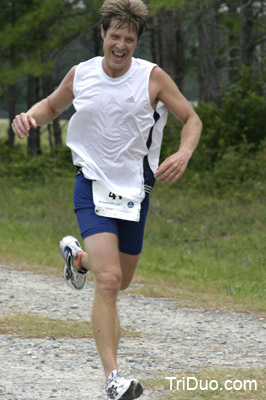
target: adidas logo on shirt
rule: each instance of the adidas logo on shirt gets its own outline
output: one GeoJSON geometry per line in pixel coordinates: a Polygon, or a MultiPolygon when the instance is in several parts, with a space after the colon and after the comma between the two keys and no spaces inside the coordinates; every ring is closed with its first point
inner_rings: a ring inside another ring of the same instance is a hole
{"type": "Polygon", "coordinates": [[[127,99],[125,101],[129,103],[135,103],[134,97],[132,96],[127,99]]]}

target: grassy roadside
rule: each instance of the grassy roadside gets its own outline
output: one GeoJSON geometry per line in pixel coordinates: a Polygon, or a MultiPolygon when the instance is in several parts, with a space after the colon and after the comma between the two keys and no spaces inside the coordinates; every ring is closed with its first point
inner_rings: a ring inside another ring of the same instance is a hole
{"type": "Polygon", "coordinates": [[[217,400],[246,399],[265,399],[265,370],[261,369],[252,370],[238,369],[203,369],[198,371],[178,371],[178,373],[166,371],[160,375],[165,378],[153,378],[144,382],[145,388],[150,389],[159,389],[163,390],[162,400],[172,400],[177,399],[181,400],[192,399],[213,399],[217,400]],[[172,377],[176,379],[164,379],[167,377],[172,377]],[[181,382],[177,386],[177,380],[181,382]],[[200,390],[205,387],[208,390],[200,390]],[[172,389],[169,383],[172,382],[172,389]]]}
{"type": "MultiPolygon", "coordinates": [[[[188,371],[162,371],[149,379],[147,379],[142,382],[146,390],[151,391],[161,391],[163,397],[157,397],[163,400],[185,399],[214,399],[218,400],[241,399],[263,399],[265,392],[265,370],[260,368],[256,369],[203,368],[198,370],[188,371]]],[[[19,312],[20,313],[4,316],[0,316],[0,334],[5,334],[23,338],[44,338],[48,337],[57,338],[71,338],[75,340],[89,338],[93,338],[91,323],[87,321],[65,321],[43,317],[38,315],[19,312]]],[[[122,337],[138,337],[139,333],[126,328],[122,330],[122,337]]]]}
{"type": "MultiPolygon", "coordinates": [[[[146,229],[144,249],[135,280],[144,284],[140,289],[144,295],[166,296],[177,299],[189,306],[220,307],[226,306],[244,311],[252,310],[265,313],[265,219],[266,210],[260,197],[255,197],[248,201],[230,196],[222,196],[211,194],[202,194],[196,197],[196,192],[184,190],[175,191],[174,187],[165,187],[157,185],[151,198],[151,207],[146,229]]],[[[72,190],[75,178],[73,173],[69,172],[63,177],[53,177],[43,184],[33,183],[15,186],[14,181],[1,179],[0,201],[1,205],[0,215],[1,259],[8,263],[44,272],[61,273],[62,262],[57,249],[59,238],[70,233],[80,238],[78,226],[72,207],[72,190]]]]}
{"type": "Polygon", "coordinates": [[[224,306],[244,311],[253,310],[265,312],[265,295],[266,237],[265,233],[266,211],[262,197],[254,195],[251,200],[245,200],[242,195],[235,196],[232,190],[227,194],[213,193],[209,194],[186,190],[176,191],[175,187],[169,187],[167,191],[162,186],[156,188],[153,199],[146,232],[146,243],[137,276],[144,281],[148,281],[149,285],[142,289],[147,294],[173,297],[180,301],[184,298],[187,305],[192,305],[220,307],[224,306]]]}
{"type": "MultiPolygon", "coordinates": [[[[19,313],[2,316],[0,315],[0,334],[9,334],[25,338],[39,338],[48,337],[59,338],[64,337],[76,339],[87,338],[93,338],[92,326],[90,321],[66,321],[58,319],[54,319],[40,316],[32,313],[19,312],[19,313]]],[[[124,336],[136,337],[140,334],[132,330],[133,329],[121,328],[121,335],[124,336]]]]}
{"type": "Polygon", "coordinates": [[[6,316],[0,316],[0,334],[10,334],[21,337],[28,338],[33,338],[54,337],[58,338],[62,337],[77,338],[93,338],[91,323],[86,321],[65,321],[38,316],[38,315],[20,312],[15,314],[11,314],[6,316]]]}

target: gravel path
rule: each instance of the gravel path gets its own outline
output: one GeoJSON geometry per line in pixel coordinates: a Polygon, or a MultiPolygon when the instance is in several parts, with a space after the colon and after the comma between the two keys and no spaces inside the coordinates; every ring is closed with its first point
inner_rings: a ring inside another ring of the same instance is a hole
{"type": "MultiPolygon", "coordinates": [[[[235,367],[248,368],[265,367],[266,329],[266,320],[255,315],[226,311],[181,308],[179,303],[159,298],[146,298],[142,296],[125,293],[119,297],[118,304],[122,327],[132,327],[140,333],[140,337],[127,337],[121,339],[119,358],[120,370],[137,377],[141,380],[156,376],[176,376],[178,371],[191,370],[209,367],[235,367]]],[[[0,335],[0,400],[46,400],[50,399],[71,400],[90,400],[105,399],[103,388],[103,374],[93,339],[43,338],[26,339],[11,335],[0,335]]],[[[0,264],[0,314],[5,315],[21,311],[64,320],[89,320],[93,294],[93,283],[87,282],[83,291],[73,291],[64,284],[62,279],[15,269],[0,264]]],[[[145,390],[142,400],[164,399],[164,389],[159,387],[151,391],[145,390]]]]}

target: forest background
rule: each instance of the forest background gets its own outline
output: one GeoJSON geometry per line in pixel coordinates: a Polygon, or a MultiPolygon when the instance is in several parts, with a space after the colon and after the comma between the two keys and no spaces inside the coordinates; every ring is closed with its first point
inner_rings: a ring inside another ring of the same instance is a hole
{"type": "MultiPolygon", "coordinates": [[[[146,232],[146,245],[136,279],[144,284],[141,290],[146,294],[171,296],[191,304],[233,308],[265,312],[265,231],[266,157],[265,126],[266,104],[265,96],[266,46],[266,2],[251,0],[147,0],[151,16],[150,24],[140,40],[135,56],[156,62],[169,73],[201,117],[204,127],[201,141],[182,179],[175,186],[156,184],[146,232]]],[[[79,234],[72,208],[72,193],[74,174],[70,153],[64,143],[68,120],[73,112],[72,108],[46,126],[31,130],[29,138],[19,142],[14,136],[10,124],[16,114],[26,110],[55,89],[65,74],[73,65],[102,53],[98,12],[102,2],[97,0],[2,0],[0,18],[0,116],[3,120],[0,125],[0,252],[2,260],[36,270],[56,271],[62,267],[56,251],[57,241],[65,234],[79,234]]],[[[170,117],[165,132],[161,157],[165,158],[178,148],[181,126],[176,120],[170,117]]]]}

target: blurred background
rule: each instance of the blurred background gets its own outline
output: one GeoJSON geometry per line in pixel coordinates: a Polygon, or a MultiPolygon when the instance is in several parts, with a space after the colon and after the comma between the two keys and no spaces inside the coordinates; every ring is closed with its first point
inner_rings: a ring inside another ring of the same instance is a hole
{"type": "MultiPolygon", "coordinates": [[[[203,122],[202,138],[185,174],[175,185],[155,185],[145,236],[145,245],[136,279],[144,283],[143,294],[170,296],[194,305],[207,304],[212,307],[225,305],[242,310],[265,310],[266,248],[266,206],[266,122],[266,0],[153,0],[146,2],[150,10],[151,19],[148,28],[141,37],[135,56],[157,63],[168,72],[196,110],[203,122]]],[[[103,1],[97,0],[1,0],[0,26],[0,253],[2,262],[45,271],[61,269],[61,261],[57,251],[57,242],[66,234],[80,235],[73,211],[72,196],[75,174],[69,149],[64,145],[68,121],[74,111],[72,107],[51,123],[30,132],[29,138],[21,141],[14,137],[10,124],[16,114],[25,111],[35,103],[51,93],[59,84],[65,74],[73,65],[102,53],[98,11],[103,1]]],[[[161,155],[162,159],[178,150],[181,127],[180,123],[170,116],[165,131],[161,155]]]]}
{"type": "MultiPolygon", "coordinates": [[[[232,126],[232,132],[224,132],[223,135],[233,135],[235,139],[216,137],[229,144],[234,144],[245,137],[250,141],[258,143],[265,134],[265,104],[262,100],[266,90],[265,78],[266,66],[266,2],[253,0],[154,0],[147,2],[150,10],[151,20],[148,28],[141,38],[135,55],[156,63],[168,72],[188,99],[196,106],[201,102],[212,103],[211,109],[201,111],[203,118],[206,112],[212,120],[214,113],[223,125],[226,119],[235,124],[237,118],[242,119],[237,134],[232,126]],[[253,126],[246,125],[249,119],[251,125],[259,124],[255,134],[253,126]],[[232,104],[223,105],[225,100],[230,103],[232,99],[232,104]],[[243,111],[242,100],[247,103],[243,111]],[[213,109],[215,103],[220,110],[213,109]],[[229,91],[231,96],[224,98],[229,91]],[[226,108],[222,113],[221,106],[226,108]]],[[[33,104],[50,94],[58,85],[68,70],[74,65],[102,53],[98,13],[102,0],[1,0],[0,29],[0,117],[12,121],[16,114],[26,110],[33,104]]],[[[60,123],[56,120],[48,127],[50,146],[62,146],[60,123]]],[[[28,154],[41,154],[40,127],[31,136],[28,142],[28,154]]],[[[6,141],[9,147],[14,146],[14,136],[10,127],[6,133],[6,141]]],[[[71,108],[59,118],[68,119],[73,112],[71,108]]]]}

